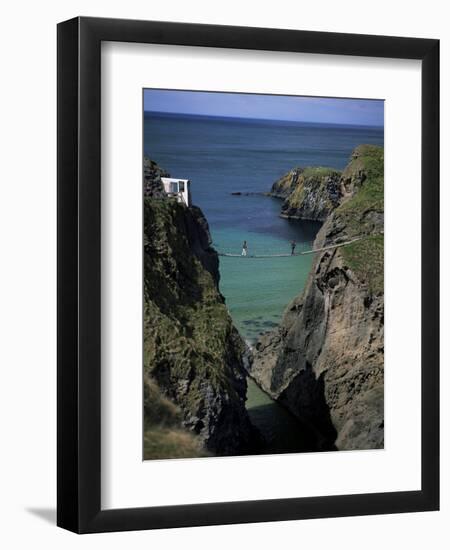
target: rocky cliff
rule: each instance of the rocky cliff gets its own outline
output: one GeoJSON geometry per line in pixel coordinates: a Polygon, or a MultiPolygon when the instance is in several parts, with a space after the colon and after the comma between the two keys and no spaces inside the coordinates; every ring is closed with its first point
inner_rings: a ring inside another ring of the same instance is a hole
{"type": "Polygon", "coordinates": [[[340,182],[341,175],[339,171],[328,168],[318,167],[310,167],[306,168],[296,168],[287,173],[274,183],[269,195],[284,200],[281,210],[280,216],[285,218],[324,221],[327,217],[336,207],[342,198],[340,182]]]}
{"type": "MultiPolygon", "coordinates": [[[[361,449],[382,448],[384,444],[384,294],[383,261],[384,239],[383,148],[365,145],[356,148],[348,165],[339,179],[339,199],[325,221],[314,243],[314,248],[321,248],[359,239],[347,245],[337,246],[316,253],[305,289],[287,308],[280,326],[263,336],[257,344],[251,374],[268,393],[282,403],[298,417],[315,428],[320,438],[322,449],[361,449]]],[[[305,197],[302,204],[316,204],[314,197],[305,197]]]]}
{"type": "Polygon", "coordinates": [[[166,196],[159,181],[161,172],[155,164],[147,160],[148,169],[144,176],[144,416],[146,431],[146,458],[174,456],[197,456],[207,453],[226,455],[250,452],[254,446],[255,434],[245,409],[246,379],[243,361],[245,346],[233,324],[218,288],[218,255],[212,247],[207,222],[199,208],[189,208],[166,196]],[[154,447],[160,435],[162,440],[154,447]]]}
{"type": "Polygon", "coordinates": [[[144,182],[143,191],[144,197],[162,198],[166,198],[166,194],[161,179],[163,177],[169,177],[169,173],[161,168],[156,162],[144,156],[143,171],[143,176],[144,182]]]}

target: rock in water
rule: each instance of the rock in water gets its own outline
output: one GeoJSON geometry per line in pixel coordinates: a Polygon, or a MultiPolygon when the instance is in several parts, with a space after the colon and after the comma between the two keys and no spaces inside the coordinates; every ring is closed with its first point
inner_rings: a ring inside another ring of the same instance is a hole
{"type": "MultiPolygon", "coordinates": [[[[384,302],[383,253],[384,247],[383,206],[383,148],[365,145],[356,148],[339,181],[340,199],[327,218],[316,238],[314,249],[361,237],[356,243],[316,253],[305,289],[287,308],[280,326],[263,336],[257,344],[250,373],[271,396],[280,401],[299,418],[313,425],[320,435],[323,449],[365,449],[384,448],[384,302]]],[[[315,200],[305,197],[304,204],[314,204],[315,200]]]]}
{"type": "Polygon", "coordinates": [[[310,167],[306,168],[295,168],[274,183],[269,195],[284,200],[281,211],[280,216],[289,219],[298,219],[324,221],[332,210],[338,205],[341,199],[341,189],[340,184],[341,172],[329,168],[319,167],[310,167]]]}

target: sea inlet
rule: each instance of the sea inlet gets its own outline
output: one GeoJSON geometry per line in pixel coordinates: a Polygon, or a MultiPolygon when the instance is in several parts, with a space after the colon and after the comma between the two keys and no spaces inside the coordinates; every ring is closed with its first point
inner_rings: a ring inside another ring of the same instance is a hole
{"type": "MultiPolygon", "coordinates": [[[[325,166],[338,169],[344,169],[353,148],[362,143],[383,144],[383,128],[376,128],[201,116],[144,112],[144,153],[166,169],[173,178],[188,178],[191,182],[192,202],[203,210],[209,224],[214,247],[222,253],[241,254],[243,241],[247,241],[248,257],[220,257],[220,288],[236,327],[249,345],[254,345],[261,334],[274,328],[279,322],[284,310],[291,300],[303,290],[312,262],[312,255],[252,259],[252,255],[289,254],[292,239],[297,242],[297,251],[310,249],[320,224],[279,218],[281,200],[263,195],[279,177],[297,166],[325,166]]],[[[310,432],[294,417],[259,388],[253,380],[249,379],[246,405],[252,422],[260,431],[266,443],[265,453],[292,452],[315,450],[310,432]]]]}

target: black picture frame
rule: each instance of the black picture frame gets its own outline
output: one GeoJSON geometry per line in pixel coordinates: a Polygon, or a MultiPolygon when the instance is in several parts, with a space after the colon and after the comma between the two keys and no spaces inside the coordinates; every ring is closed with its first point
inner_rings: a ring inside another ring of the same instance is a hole
{"type": "Polygon", "coordinates": [[[271,521],[439,510],[439,40],[424,39],[178,23],[78,17],[58,24],[58,173],[58,308],[57,503],[57,525],[75,532],[82,533],[271,521]],[[101,65],[100,54],[102,41],[146,43],[392,58],[416,59],[422,61],[422,300],[421,405],[421,487],[419,491],[396,492],[201,504],[101,510],[101,422],[100,409],[101,379],[100,356],[101,351],[100,190],[101,65]]]}

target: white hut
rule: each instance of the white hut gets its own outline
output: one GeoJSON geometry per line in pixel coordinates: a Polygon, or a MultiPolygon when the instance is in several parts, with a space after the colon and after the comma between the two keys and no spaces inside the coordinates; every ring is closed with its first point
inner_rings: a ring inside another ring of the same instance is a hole
{"type": "Polygon", "coordinates": [[[178,201],[183,203],[190,207],[190,180],[186,179],[182,179],[163,177],[161,178],[164,188],[164,189],[168,196],[176,197],[178,201]]]}

